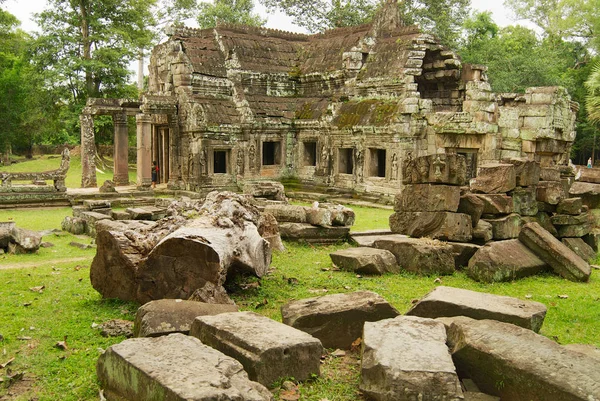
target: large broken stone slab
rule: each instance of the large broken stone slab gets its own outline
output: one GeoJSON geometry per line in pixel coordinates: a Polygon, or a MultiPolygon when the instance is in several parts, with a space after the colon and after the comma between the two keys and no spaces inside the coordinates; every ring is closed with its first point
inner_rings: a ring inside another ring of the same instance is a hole
{"type": "Polygon", "coordinates": [[[472,240],[472,225],[470,216],[461,213],[441,212],[397,212],[390,216],[389,220],[391,232],[407,235],[418,238],[425,237],[447,241],[468,242],[472,240]]]}
{"type": "Polygon", "coordinates": [[[569,225],[563,225],[557,226],[558,237],[563,238],[580,238],[590,233],[592,229],[591,224],[585,224],[569,225]]]}
{"type": "Polygon", "coordinates": [[[483,213],[485,204],[484,201],[474,194],[468,193],[460,197],[459,206],[457,212],[469,215],[471,218],[472,226],[476,227],[483,213]]]}
{"type": "Polygon", "coordinates": [[[582,198],[576,197],[564,199],[557,204],[556,213],[560,214],[577,215],[581,214],[583,205],[582,202],[582,198]]]}
{"type": "Polygon", "coordinates": [[[596,208],[600,208],[600,184],[584,182],[576,181],[571,186],[569,190],[569,194],[575,197],[579,197],[582,199],[582,203],[587,206],[591,209],[596,208]]]}
{"type": "Polygon", "coordinates": [[[465,317],[446,318],[448,341],[457,370],[474,381],[480,389],[486,393],[498,396],[503,400],[514,400],[555,401],[578,400],[583,401],[600,399],[600,373],[597,360],[592,357],[566,349],[553,341],[532,331],[514,325],[493,320],[476,320],[465,317]]]}
{"type": "Polygon", "coordinates": [[[374,248],[389,250],[395,256],[398,264],[402,269],[413,273],[426,275],[435,274],[452,274],[455,270],[455,261],[452,247],[447,243],[428,239],[410,238],[384,238],[374,242],[374,248]]]}
{"type": "Polygon", "coordinates": [[[509,281],[537,274],[548,269],[548,265],[522,243],[516,239],[503,241],[491,242],[480,248],[473,256],[470,260],[466,271],[467,275],[474,280],[484,282],[498,282],[509,281]]]}
{"type": "Polygon", "coordinates": [[[541,171],[540,163],[532,160],[524,159],[518,159],[515,158],[511,159],[503,160],[503,163],[509,163],[515,165],[516,185],[518,186],[525,187],[537,185],[540,179],[540,175],[541,171]]]}
{"type": "Polygon", "coordinates": [[[212,304],[200,302],[176,299],[163,299],[149,302],[141,306],[137,311],[134,326],[133,335],[136,337],[149,337],[162,336],[177,332],[179,333],[188,334],[191,326],[196,316],[211,315],[228,312],[237,312],[239,307],[229,304],[212,304]]]}
{"type": "Polygon", "coordinates": [[[418,184],[431,183],[455,185],[464,185],[467,183],[466,174],[466,160],[464,156],[455,154],[446,154],[444,153],[418,157],[414,159],[410,158],[403,159],[402,174],[403,184],[418,184]]]}
{"type": "Polygon", "coordinates": [[[592,263],[596,259],[597,255],[590,245],[589,245],[581,238],[562,238],[561,242],[574,252],[584,260],[589,263],[592,263]]]}
{"type": "Polygon", "coordinates": [[[415,184],[405,186],[405,187],[395,198],[395,203],[394,210],[398,212],[435,212],[442,211],[455,212],[458,210],[460,198],[460,187],[456,186],[446,185],[415,184]]]}
{"type": "Polygon", "coordinates": [[[470,187],[472,191],[490,194],[506,193],[513,190],[516,185],[515,165],[502,163],[490,163],[478,166],[477,176],[470,181],[470,187]]]}
{"type": "Polygon", "coordinates": [[[350,233],[350,238],[352,242],[361,247],[372,247],[375,240],[386,237],[391,236],[397,236],[405,238],[409,237],[401,234],[395,234],[390,231],[392,230],[370,230],[363,232],[354,232],[350,233]]]}
{"type": "Polygon", "coordinates": [[[513,208],[514,212],[522,216],[535,216],[538,212],[537,191],[535,186],[530,187],[518,187],[514,189],[511,193],[512,198],[513,202],[513,208]]]}
{"type": "Polygon", "coordinates": [[[543,181],[560,181],[561,179],[560,171],[558,168],[554,167],[542,167],[540,173],[540,180],[543,181]]]}
{"type": "Polygon", "coordinates": [[[363,324],[368,321],[377,321],[398,316],[399,312],[379,295],[369,291],[360,291],[352,293],[335,294],[293,301],[281,307],[282,319],[283,323],[305,332],[320,340],[325,348],[332,348],[349,349],[354,341],[362,336],[363,324]]]}
{"type": "Polygon", "coordinates": [[[483,214],[489,214],[493,215],[504,214],[508,214],[513,213],[514,209],[513,201],[511,197],[505,194],[473,194],[478,198],[484,203],[483,214]]]}
{"type": "Polygon", "coordinates": [[[553,205],[557,205],[560,201],[564,199],[566,196],[564,189],[560,181],[539,181],[537,188],[537,201],[544,202],[553,205]]]}
{"type": "Polygon", "coordinates": [[[558,274],[567,279],[573,281],[588,281],[591,271],[589,264],[545,230],[538,223],[529,223],[524,225],[519,236],[519,240],[523,243],[554,270],[558,274]]]}
{"type": "Polygon", "coordinates": [[[190,400],[201,401],[228,400],[253,401],[261,401],[272,400],[272,395],[263,385],[249,380],[247,374],[239,362],[202,343],[196,338],[180,334],[172,334],[166,337],[129,339],[108,348],[99,358],[96,369],[98,378],[107,400],[184,401],[190,400]]]}
{"type": "Polygon", "coordinates": [[[343,270],[351,271],[363,274],[375,274],[396,273],[400,272],[400,268],[397,263],[396,258],[392,253],[386,250],[367,247],[360,247],[356,248],[350,248],[337,251],[330,254],[331,259],[334,264],[343,270]]]}
{"type": "Polygon", "coordinates": [[[97,236],[96,225],[97,222],[105,220],[113,220],[110,216],[103,214],[95,212],[90,211],[88,212],[81,212],[80,218],[85,221],[86,233],[89,236],[94,238],[97,236]]]}
{"type": "Polygon", "coordinates": [[[513,324],[538,332],[542,326],[547,310],[546,306],[538,302],[521,300],[516,298],[491,294],[444,286],[438,286],[418,301],[406,314],[428,318],[460,316],[465,316],[475,319],[491,319],[513,324]]]}
{"type": "Polygon", "coordinates": [[[522,224],[522,220],[521,216],[513,212],[512,214],[495,218],[489,218],[483,219],[487,222],[492,225],[492,232],[494,240],[503,240],[517,238],[519,234],[522,224]]]}
{"type": "Polygon", "coordinates": [[[156,221],[166,217],[167,215],[167,208],[164,208],[152,206],[141,206],[143,207],[127,208],[126,211],[132,220],[145,220],[156,221]]]}
{"type": "Polygon", "coordinates": [[[481,247],[481,245],[474,244],[470,243],[465,243],[452,242],[448,243],[451,247],[454,255],[455,263],[455,268],[458,270],[468,265],[469,261],[472,257],[481,247]]]}
{"type": "Polygon", "coordinates": [[[558,232],[555,226],[551,223],[551,218],[548,213],[544,212],[540,212],[535,216],[524,216],[522,219],[522,223],[524,224],[532,222],[535,222],[541,225],[545,229],[553,235],[553,236],[558,237],[558,232]]]}
{"type": "Polygon", "coordinates": [[[479,244],[484,244],[493,239],[493,234],[492,225],[486,221],[480,220],[477,225],[473,230],[473,241],[479,244]]]}
{"type": "Polygon", "coordinates": [[[457,401],[463,399],[460,383],[446,343],[446,333],[443,323],[434,320],[412,316],[399,316],[397,318],[365,323],[363,340],[360,389],[367,397],[381,401],[402,400],[438,400],[457,401]]]}
{"type": "Polygon", "coordinates": [[[319,226],[315,226],[305,223],[297,223],[285,222],[283,223],[279,223],[279,227],[281,238],[284,239],[294,241],[303,241],[311,243],[329,244],[333,243],[347,241],[351,227],[333,226],[327,227],[319,226]]]}
{"type": "Polygon", "coordinates": [[[260,197],[273,200],[286,202],[285,189],[282,183],[275,181],[244,181],[243,192],[244,193],[256,198],[260,197]]]}
{"type": "Polygon", "coordinates": [[[269,213],[273,215],[279,223],[285,222],[300,223],[307,223],[306,213],[306,209],[304,206],[296,205],[275,204],[273,205],[267,205],[264,210],[264,213],[269,213]]]}
{"type": "Polygon", "coordinates": [[[199,339],[206,344],[234,358],[243,365],[250,378],[266,386],[270,386],[280,378],[292,377],[296,380],[304,381],[314,375],[319,375],[320,369],[320,361],[323,349],[320,341],[307,333],[253,312],[234,312],[208,316],[200,316],[195,319],[189,334],[199,339]]]}

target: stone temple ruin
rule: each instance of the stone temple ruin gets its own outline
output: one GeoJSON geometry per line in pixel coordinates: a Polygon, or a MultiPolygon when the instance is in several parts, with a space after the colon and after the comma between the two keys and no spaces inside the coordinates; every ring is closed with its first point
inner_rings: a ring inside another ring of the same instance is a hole
{"type": "Polygon", "coordinates": [[[402,26],[396,2],[389,0],[371,24],[333,30],[313,35],[296,34],[261,28],[226,26],[201,30],[178,27],[169,32],[169,39],[153,49],[150,63],[149,88],[139,101],[116,99],[90,99],[81,119],[84,173],[81,186],[96,186],[93,150],[93,115],[111,114],[115,122],[115,182],[119,186],[126,172],[123,134],[126,130],[127,114],[137,119],[138,186],[150,186],[151,160],[159,162],[161,179],[171,188],[203,192],[216,189],[237,189],[249,180],[295,178],[305,185],[360,193],[395,194],[402,186],[402,165],[406,160],[433,154],[461,155],[465,157],[469,178],[474,177],[478,166],[484,163],[517,157],[538,161],[542,166],[565,165],[575,136],[574,125],[577,106],[562,87],[528,88],[524,94],[493,93],[487,79],[485,66],[463,64],[457,54],[444,46],[433,36],[422,32],[415,26],[402,26]]]}

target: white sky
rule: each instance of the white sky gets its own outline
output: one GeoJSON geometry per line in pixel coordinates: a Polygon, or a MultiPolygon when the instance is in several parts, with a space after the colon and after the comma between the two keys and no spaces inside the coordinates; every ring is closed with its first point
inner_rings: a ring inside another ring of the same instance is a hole
{"type": "MultiPolygon", "coordinates": [[[[30,32],[38,30],[37,26],[32,20],[33,14],[43,11],[47,4],[45,0],[6,0],[1,7],[16,16],[21,22],[21,28],[26,31],[30,32]]],[[[491,11],[494,21],[500,26],[505,26],[519,23],[523,24],[523,21],[516,21],[512,20],[510,11],[505,8],[502,0],[472,0],[472,10],[491,11]]],[[[291,23],[291,19],[282,13],[271,14],[267,14],[265,8],[260,5],[257,0],[254,0],[255,4],[255,9],[260,15],[268,17],[267,27],[272,28],[295,32],[306,32],[301,28],[296,26],[291,23]]],[[[136,75],[136,69],[134,64],[131,68],[136,75]]]]}

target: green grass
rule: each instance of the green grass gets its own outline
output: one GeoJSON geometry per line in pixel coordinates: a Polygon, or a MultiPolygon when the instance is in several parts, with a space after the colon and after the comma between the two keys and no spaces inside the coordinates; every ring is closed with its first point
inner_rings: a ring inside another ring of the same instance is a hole
{"type": "MultiPolygon", "coordinates": [[[[0,171],[9,172],[43,172],[58,169],[61,161],[61,156],[57,155],[44,155],[42,156],[37,156],[30,160],[19,158],[19,163],[14,163],[9,166],[0,166],[0,171]]],[[[80,188],[82,174],[81,159],[79,155],[71,155],[70,167],[65,182],[67,188],[80,188]]],[[[101,170],[97,168],[96,173],[98,186],[102,185],[104,181],[113,179],[113,172],[112,168],[101,170]]],[[[130,182],[136,182],[136,170],[130,166],[129,173],[129,178],[130,182]]],[[[27,182],[12,181],[16,184],[23,184],[27,182]]],[[[112,159],[107,159],[108,163],[112,163],[112,159]]]]}
{"type": "MultiPolygon", "coordinates": [[[[26,372],[22,390],[17,383],[8,389],[0,383],[0,400],[94,400],[98,400],[98,386],[95,374],[95,365],[100,351],[124,338],[105,338],[91,325],[116,318],[133,319],[138,305],[112,300],[103,300],[89,283],[89,267],[95,251],[83,251],[69,246],[68,242],[82,239],[70,235],[58,236],[51,234],[43,239],[55,243],[55,247],[41,249],[37,255],[2,255],[0,266],[17,263],[38,264],[25,268],[0,269],[0,333],[5,338],[0,343],[0,364],[14,357],[14,361],[9,367],[14,372],[26,372]],[[67,335],[68,350],[62,351],[54,346],[63,339],[67,335]],[[29,288],[44,285],[43,293],[32,292],[29,288]],[[84,258],[76,262],[60,262],[71,257],[84,258]],[[31,340],[19,340],[18,337],[31,337],[31,340]],[[8,396],[13,391],[23,393],[8,396]]],[[[251,310],[280,321],[280,307],[291,300],[341,292],[369,290],[379,293],[402,313],[409,309],[414,299],[420,298],[436,286],[435,277],[422,277],[409,274],[358,277],[353,273],[332,270],[329,253],[350,245],[316,246],[286,243],[286,251],[273,254],[272,273],[262,279],[258,288],[242,290],[238,283],[232,283],[233,297],[242,310],[251,310]]],[[[484,284],[472,281],[461,272],[441,278],[443,285],[452,286],[542,302],[549,308],[541,333],[562,343],[586,343],[600,346],[600,276],[594,270],[589,283],[574,283],[549,274],[532,277],[508,283],[484,284]],[[569,295],[566,299],[558,298],[562,294],[569,295]]],[[[360,365],[355,352],[344,358],[327,357],[323,363],[321,377],[299,385],[304,400],[357,400],[360,365]]],[[[71,213],[69,208],[48,210],[0,211],[0,222],[12,218],[18,226],[37,230],[59,228],[63,217],[71,213]]],[[[362,230],[387,228],[388,210],[353,207],[357,215],[356,226],[362,230]]],[[[7,370],[0,369],[0,377],[6,377],[7,370]]]]}

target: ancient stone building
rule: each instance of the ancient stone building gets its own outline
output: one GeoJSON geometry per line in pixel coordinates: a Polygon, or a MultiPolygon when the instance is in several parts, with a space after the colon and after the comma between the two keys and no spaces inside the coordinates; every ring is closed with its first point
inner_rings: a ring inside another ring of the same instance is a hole
{"type": "Polygon", "coordinates": [[[138,185],[149,185],[151,159],[159,161],[162,177],[171,187],[192,190],[235,187],[246,180],[294,177],[304,184],[386,194],[396,193],[402,186],[401,166],[406,159],[435,153],[464,154],[471,177],[475,175],[477,164],[513,157],[523,157],[540,161],[543,165],[566,164],[574,137],[575,107],[565,90],[558,87],[530,88],[523,94],[498,94],[491,92],[484,66],[463,64],[457,54],[445,47],[433,36],[422,32],[415,26],[402,26],[395,1],[388,0],[372,24],[332,30],[321,34],[305,35],[260,28],[225,26],[202,30],[183,28],[172,29],[168,40],[154,48],[150,62],[149,91],[142,97],[138,114],[138,185]]]}

